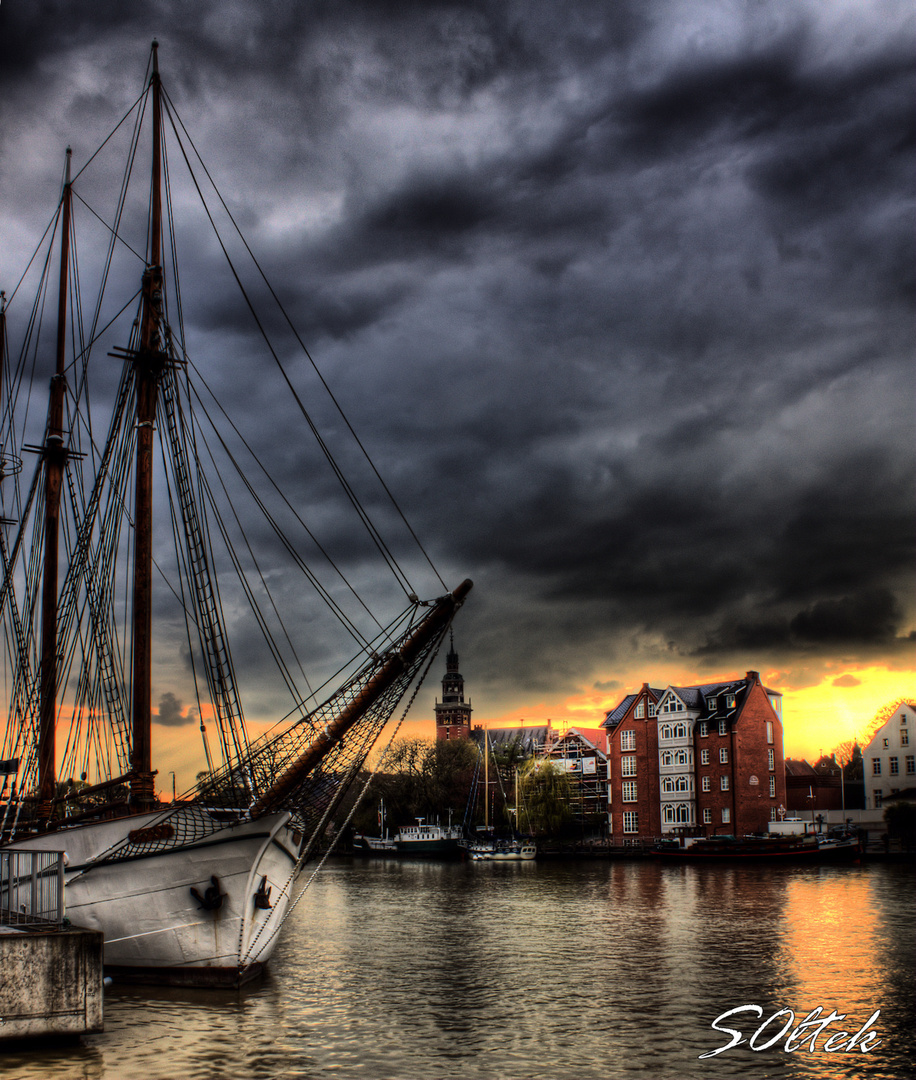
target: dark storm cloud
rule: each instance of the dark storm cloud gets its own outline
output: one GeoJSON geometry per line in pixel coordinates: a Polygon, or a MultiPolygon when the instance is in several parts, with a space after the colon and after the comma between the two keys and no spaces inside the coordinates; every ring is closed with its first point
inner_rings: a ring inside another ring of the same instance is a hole
{"type": "Polygon", "coordinates": [[[153,722],[169,727],[185,726],[197,722],[198,718],[197,710],[193,708],[185,708],[180,700],[171,692],[166,692],[160,697],[158,712],[153,715],[153,722]]]}
{"type": "MultiPolygon", "coordinates": [[[[532,692],[560,696],[592,679],[612,688],[614,671],[684,657],[723,670],[789,663],[792,655],[899,656],[913,621],[913,17],[906,4],[578,3],[563,5],[495,3],[161,3],[3,5],[0,75],[5,148],[0,151],[8,218],[31,221],[38,176],[53,194],[60,159],[46,160],[71,123],[100,137],[137,94],[148,40],[158,34],[165,85],[310,350],[446,578],[475,577],[478,585],[462,616],[461,659],[496,709],[532,692]]],[[[258,334],[245,307],[218,287],[208,246],[189,242],[185,308],[201,361],[215,336],[223,365],[220,399],[247,412],[258,449],[278,444],[274,470],[359,577],[366,545],[350,540],[325,480],[252,357],[258,334]]],[[[333,449],[349,464],[341,423],[317,401],[314,380],[288,337],[279,354],[311,410],[331,424],[333,449]]],[[[285,318],[275,310],[264,325],[282,334],[285,318]]],[[[369,487],[368,504],[394,519],[369,487]]]]}

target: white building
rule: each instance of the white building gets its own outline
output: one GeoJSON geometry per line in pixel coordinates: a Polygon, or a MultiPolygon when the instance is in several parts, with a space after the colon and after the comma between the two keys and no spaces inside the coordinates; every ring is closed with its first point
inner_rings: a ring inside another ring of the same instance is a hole
{"type": "Polygon", "coordinates": [[[916,738],[913,734],[916,729],[916,709],[906,704],[901,704],[863,750],[863,759],[866,809],[879,809],[893,797],[908,789],[916,789],[916,738]]]}

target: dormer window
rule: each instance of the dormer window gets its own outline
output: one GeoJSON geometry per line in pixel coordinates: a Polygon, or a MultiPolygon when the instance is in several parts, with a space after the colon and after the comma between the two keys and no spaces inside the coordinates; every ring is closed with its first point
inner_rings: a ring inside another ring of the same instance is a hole
{"type": "Polygon", "coordinates": [[[734,694],[727,694],[725,700],[726,708],[730,709],[734,708],[736,703],[736,699],[734,694]]]}
{"type": "Polygon", "coordinates": [[[709,696],[706,700],[708,711],[711,713],[715,712],[717,707],[717,696],[709,696]]]}
{"type": "Polygon", "coordinates": [[[634,714],[634,719],[642,719],[645,714],[645,710],[644,703],[640,702],[636,707],[634,714]]]}
{"type": "Polygon", "coordinates": [[[648,714],[650,718],[656,716],[656,703],[650,701],[648,705],[648,714]]]}

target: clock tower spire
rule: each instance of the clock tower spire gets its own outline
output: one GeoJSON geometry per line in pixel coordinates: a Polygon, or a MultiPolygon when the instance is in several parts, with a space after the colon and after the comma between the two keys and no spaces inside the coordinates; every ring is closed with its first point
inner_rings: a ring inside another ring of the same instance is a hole
{"type": "Polygon", "coordinates": [[[450,646],[446,661],[446,672],[442,681],[442,701],[435,702],[435,715],[437,740],[466,739],[470,737],[472,708],[469,699],[465,703],[464,692],[464,680],[459,671],[458,655],[454,648],[453,637],[450,633],[450,646]]]}

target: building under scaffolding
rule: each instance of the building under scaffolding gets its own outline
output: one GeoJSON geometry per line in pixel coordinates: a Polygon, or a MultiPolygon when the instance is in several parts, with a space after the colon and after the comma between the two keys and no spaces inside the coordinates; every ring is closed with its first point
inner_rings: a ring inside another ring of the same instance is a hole
{"type": "Polygon", "coordinates": [[[571,727],[563,734],[559,734],[539,751],[539,756],[552,761],[566,773],[572,792],[570,808],[574,818],[583,823],[596,823],[599,817],[604,824],[607,819],[608,793],[607,762],[607,732],[602,729],[580,728],[571,727]]]}

